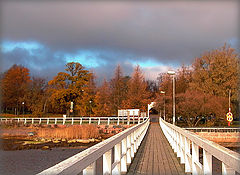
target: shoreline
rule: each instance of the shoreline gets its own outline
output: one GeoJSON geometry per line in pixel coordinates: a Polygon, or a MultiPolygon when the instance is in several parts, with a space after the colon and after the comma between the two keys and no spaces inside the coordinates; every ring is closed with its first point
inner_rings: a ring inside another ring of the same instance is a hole
{"type": "Polygon", "coordinates": [[[75,139],[65,140],[49,139],[45,139],[41,141],[35,139],[19,138],[0,138],[0,149],[6,151],[11,151],[24,150],[35,149],[48,150],[54,148],[87,148],[92,146],[102,141],[103,140],[91,139],[75,139]]]}

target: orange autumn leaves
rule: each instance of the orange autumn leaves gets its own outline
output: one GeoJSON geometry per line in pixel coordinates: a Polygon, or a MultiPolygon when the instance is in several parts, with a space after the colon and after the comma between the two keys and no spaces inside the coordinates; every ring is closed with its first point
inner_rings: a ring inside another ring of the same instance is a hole
{"type": "MultiPolygon", "coordinates": [[[[143,73],[140,67],[136,66],[131,76],[125,75],[120,65],[117,65],[113,77],[109,80],[104,80],[98,87],[95,83],[96,76],[77,62],[66,63],[66,69],[59,73],[48,82],[44,79],[40,77],[31,77],[28,69],[20,65],[14,65],[8,70],[1,75],[2,102],[1,109],[4,113],[22,114],[24,108],[24,112],[38,117],[48,114],[69,114],[72,101],[74,103],[73,107],[75,116],[112,116],[117,114],[117,109],[137,108],[146,111],[147,105],[152,101],[157,102],[156,110],[163,113],[163,95],[159,91],[165,91],[165,99],[166,115],[167,119],[172,119],[172,77],[165,73],[159,74],[158,81],[152,82],[146,81],[143,73]],[[23,107],[22,102],[25,102],[23,107]]],[[[233,49],[225,45],[223,47],[207,52],[195,59],[192,65],[187,66],[183,66],[176,71],[176,116],[181,118],[189,126],[197,126],[202,117],[206,118],[211,125],[219,124],[223,120],[228,109],[228,94],[231,89],[231,107],[234,116],[239,116],[239,101],[238,96],[239,86],[239,56],[233,49]]]]}

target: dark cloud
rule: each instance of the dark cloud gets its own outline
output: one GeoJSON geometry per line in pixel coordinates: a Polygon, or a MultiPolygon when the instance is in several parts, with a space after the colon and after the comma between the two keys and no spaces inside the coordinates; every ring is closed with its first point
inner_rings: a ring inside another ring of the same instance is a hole
{"type": "MultiPolygon", "coordinates": [[[[23,1],[19,2],[15,1],[11,2],[3,1],[1,11],[1,23],[2,39],[17,41],[22,41],[33,40],[42,43],[48,51],[44,58],[41,57],[33,58],[25,53],[19,51],[9,54],[4,57],[4,62],[11,55],[11,59],[4,64],[18,63],[23,63],[27,60],[32,59],[45,70],[50,69],[47,72],[61,68],[65,63],[65,59],[56,59],[53,52],[70,53],[75,53],[79,50],[99,50],[104,51],[98,56],[109,63],[106,65],[95,69],[99,74],[105,74],[109,75],[109,70],[113,71],[116,64],[120,63],[125,66],[126,72],[131,72],[132,67],[125,64],[127,60],[142,60],[149,58],[156,60],[163,64],[171,65],[190,64],[194,57],[198,56],[205,51],[220,47],[226,42],[234,41],[238,40],[239,14],[239,5],[238,1],[177,1],[170,2],[164,1],[159,2],[155,1],[148,2],[112,1],[102,1],[98,2],[76,1],[65,2],[61,1],[49,1],[37,2],[23,1]]],[[[237,48],[237,42],[233,46],[237,48]]]]}
{"type": "Polygon", "coordinates": [[[60,57],[55,57],[52,53],[51,51],[45,49],[32,51],[31,53],[27,50],[25,49],[17,48],[10,52],[4,53],[3,52],[2,56],[4,60],[1,65],[1,70],[5,70],[9,68],[14,64],[16,64],[21,65],[30,69],[31,75],[36,76],[40,76],[45,78],[49,80],[59,72],[64,70],[65,61],[60,57]]]}

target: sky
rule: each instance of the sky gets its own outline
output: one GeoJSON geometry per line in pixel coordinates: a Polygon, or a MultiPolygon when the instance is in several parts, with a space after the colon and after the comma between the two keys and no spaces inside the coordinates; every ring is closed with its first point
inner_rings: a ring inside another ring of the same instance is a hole
{"type": "Polygon", "coordinates": [[[188,65],[192,64],[195,58],[199,57],[207,51],[221,47],[226,43],[239,51],[239,10],[240,4],[238,0],[200,1],[195,0],[189,1],[141,1],[137,2],[125,1],[96,1],[92,2],[84,1],[56,1],[50,0],[32,2],[27,0],[12,1],[2,0],[0,6],[1,66],[1,73],[10,68],[14,64],[20,64],[30,69],[31,75],[35,76],[39,76],[49,79],[53,78],[58,72],[64,71],[64,67],[67,62],[79,62],[87,69],[94,72],[99,81],[104,78],[109,79],[113,76],[116,65],[120,64],[125,75],[130,75],[136,65],[140,65],[145,75],[145,78],[155,80],[160,72],[166,72],[171,69],[176,70],[183,64],[188,65]]]}

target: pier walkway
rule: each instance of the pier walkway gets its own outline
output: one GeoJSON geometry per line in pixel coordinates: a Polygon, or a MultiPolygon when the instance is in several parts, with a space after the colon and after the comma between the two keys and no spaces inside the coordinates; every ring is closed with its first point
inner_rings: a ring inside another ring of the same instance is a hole
{"type": "Polygon", "coordinates": [[[183,166],[181,166],[169,143],[165,137],[158,123],[151,123],[151,124],[147,133],[134,159],[132,163],[129,168],[128,175],[138,174],[155,175],[161,174],[162,175],[180,175],[185,174],[184,171],[183,166]]]}

